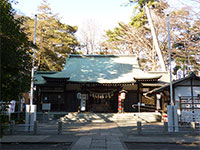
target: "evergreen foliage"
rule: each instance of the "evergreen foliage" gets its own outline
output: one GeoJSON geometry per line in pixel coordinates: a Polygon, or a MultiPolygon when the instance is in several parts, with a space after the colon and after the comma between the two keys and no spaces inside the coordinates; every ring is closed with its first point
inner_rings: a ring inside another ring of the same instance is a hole
{"type": "Polygon", "coordinates": [[[20,93],[22,93],[28,90],[29,89],[31,61],[31,59],[29,51],[32,45],[32,44],[28,39],[25,33],[23,28],[21,28],[22,22],[23,24],[23,19],[21,18],[16,19],[14,16],[15,12],[12,8],[11,3],[7,0],[1,0],[0,3],[1,16],[0,19],[0,55],[1,61],[0,65],[1,75],[1,96],[0,100],[11,100],[13,99],[18,100],[20,93]]]}
{"type": "MultiPolygon", "coordinates": [[[[36,62],[37,70],[44,71],[61,71],[63,68],[65,64],[66,57],[71,53],[76,53],[76,49],[79,44],[75,36],[75,34],[77,30],[77,26],[73,26],[67,25],[61,22],[59,16],[58,18],[58,14],[53,14],[51,9],[48,3],[44,0],[41,5],[40,5],[38,10],[39,12],[37,16],[38,16],[37,25],[37,34],[36,43],[37,47],[36,52],[36,62]]],[[[29,39],[33,39],[34,29],[34,19],[30,18],[27,18],[26,21],[25,26],[27,29],[26,31],[29,36],[29,39]]]]}

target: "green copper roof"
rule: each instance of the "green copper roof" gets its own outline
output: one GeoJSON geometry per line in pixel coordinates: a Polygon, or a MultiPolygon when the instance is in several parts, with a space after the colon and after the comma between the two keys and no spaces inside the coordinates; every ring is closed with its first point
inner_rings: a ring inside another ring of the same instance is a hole
{"type": "Polygon", "coordinates": [[[58,72],[52,71],[36,71],[34,75],[34,84],[37,85],[41,85],[46,83],[46,82],[42,76],[47,75],[49,75],[57,73],[58,72]]]}
{"type": "Polygon", "coordinates": [[[161,77],[160,75],[149,74],[142,71],[139,67],[137,57],[134,55],[71,55],[67,58],[65,68],[60,72],[55,73],[51,74],[45,74],[41,76],[43,76],[51,78],[69,78],[68,82],[69,81],[74,82],[85,82],[104,83],[128,83],[135,82],[134,78],[136,79],[140,78],[145,79],[157,79],[161,77]]]}

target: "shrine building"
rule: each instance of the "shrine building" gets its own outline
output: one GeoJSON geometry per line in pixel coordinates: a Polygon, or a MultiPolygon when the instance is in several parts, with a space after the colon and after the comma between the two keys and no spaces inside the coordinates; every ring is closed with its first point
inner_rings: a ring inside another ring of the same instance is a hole
{"type": "Polygon", "coordinates": [[[166,72],[146,72],[142,71],[139,65],[137,57],[134,55],[69,55],[66,60],[66,64],[64,68],[61,72],[57,72],[35,71],[34,84],[36,88],[34,103],[36,103],[39,111],[45,110],[45,105],[48,104],[50,111],[71,112],[76,112],[80,111],[85,112],[93,112],[97,113],[100,112],[107,113],[126,112],[149,111],[156,111],[156,100],[144,96],[145,93],[161,86],[169,82],[168,73],[166,72]],[[140,104],[148,107],[138,110],[138,104],[140,104]]]}

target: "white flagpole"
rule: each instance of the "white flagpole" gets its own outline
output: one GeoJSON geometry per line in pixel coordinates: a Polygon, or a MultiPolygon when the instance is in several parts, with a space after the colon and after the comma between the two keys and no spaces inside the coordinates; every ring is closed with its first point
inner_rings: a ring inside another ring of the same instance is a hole
{"type": "Polygon", "coordinates": [[[169,59],[170,73],[170,101],[171,99],[170,103],[171,101],[171,105],[174,105],[173,98],[172,83],[172,75],[171,60],[171,51],[170,40],[170,36],[169,21],[169,14],[167,14],[167,20],[168,34],[168,43],[169,55],[169,59]]]}
{"type": "MultiPolygon", "coordinates": [[[[35,48],[33,48],[33,59],[32,64],[31,79],[31,84],[30,99],[30,106],[34,105],[33,104],[33,95],[34,81],[34,72],[35,58],[35,48]]],[[[35,46],[36,43],[36,38],[37,24],[37,15],[35,15],[35,28],[34,37],[34,41],[33,42],[35,46]]]]}
{"type": "MultiPolygon", "coordinates": [[[[33,125],[35,120],[36,122],[36,105],[33,105],[33,96],[34,80],[34,72],[35,56],[35,48],[33,48],[33,58],[32,63],[31,78],[31,82],[30,97],[30,105],[27,105],[26,108],[26,120],[25,131],[32,131],[33,129],[33,125]]],[[[34,39],[33,43],[36,44],[36,37],[37,21],[37,15],[35,15],[35,26],[34,39]]]]}
{"type": "Polygon", "coordinates": [[[168,41],[169,55],[169,59],[170,75],[170,102],[171,104],[167,107],[168,111],[168,131],[171,132],[177,132],[179,131],[178,127],[178,123],[177,108],[174,104],[173,98],[173,94],[172,79],[172,74],[171,59],[171,53],[170,38],[169,20],[169,14],[167,14],[167,20],[168,36],[168,41]]]}

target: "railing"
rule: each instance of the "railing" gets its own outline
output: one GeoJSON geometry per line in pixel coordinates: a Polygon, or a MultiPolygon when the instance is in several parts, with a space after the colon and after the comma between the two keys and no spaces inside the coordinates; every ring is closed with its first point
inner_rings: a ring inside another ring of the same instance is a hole
{"type": "MultiPolygon", "coordinates": [[[[42,135],[53,135],[70,134],[72,133],[71,129],[75,129],[76,130],[72,132],[76,132],[77,130],[81,130],[79,126],[83,127],[85,125],[83,124],[78,124],[80,125],[74,124],[72,124],[64,123],[60,121],[51,123],[51,122],[44,123],[40,123],[37,121],[35,121],[33,126],[33,130],[31,131],[26,131],[25,128],[25,124],[15,124],[15,122],[11,120],[11,124],[5,126],[7,127],[5,134],[8,135],[16,134],[17,135],[42,135]]],[[[130,126],[132,129],[135,128],[135,130],[132,130],[132,134],[150,134],[154,133],[155,134],[159,134],[168,133],[168,122],[164,122],[162,125],[160,122],[160,125],[156,124],[153,124],[143,123],[139,121],[135,124],[131,124],[130,126]]],[[[192,133],[194,132],[199,133],[200,129],[200,128],[198,128],[194,122],[191,123],[187,125],[189,126],[179,126],[179,133],[186,133],[184,132],[192,133]]]]}
{"type": "Polygon", "coordinates": [[[133,104],[132,107],[133,109],[137,108],[139,110],[137,111],[142,111],[155,112],[156,108],[154,105],[150,105],[142,103],[140,104],[133,104]]]}
{"type": "Polygon", "coordinates": [[[3,131],[5,135],[14,134],[35,134],[33,135],[40,134],[62,134],[63,127],[63,123],[61,121],[57,122],[54,124],[49,125],[47,124],[44,125],[43,123],[38,123],[38,121],[35,121],[34,124],[28,124],[30,125],[22,124],[15,124],[15,121],[11,120],[10,124],[2,124],[1,123],[0,128],[5,127],[4,131],[3,131]],[[31,130],[31,126],[32,128],[34,130],[31,130]]]}

